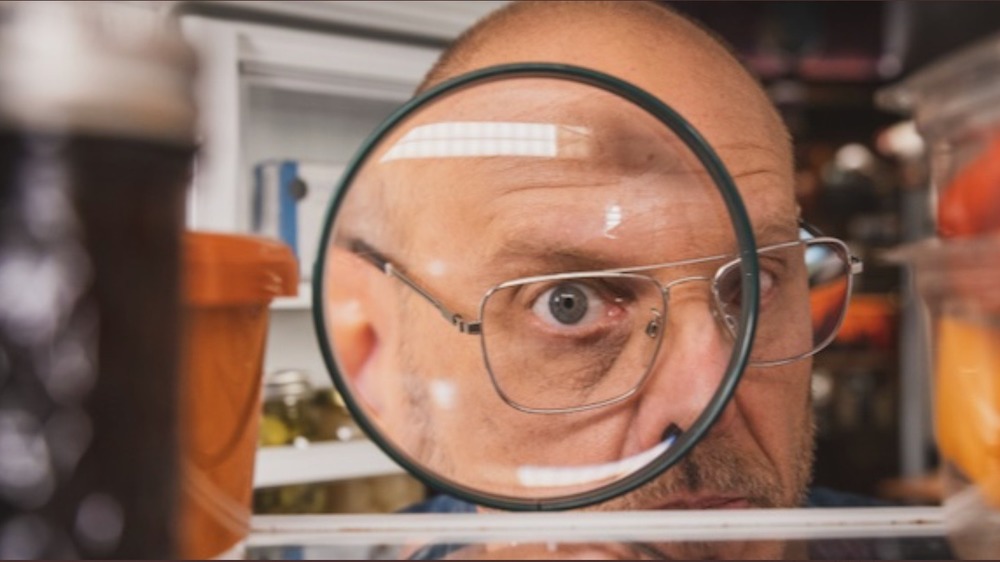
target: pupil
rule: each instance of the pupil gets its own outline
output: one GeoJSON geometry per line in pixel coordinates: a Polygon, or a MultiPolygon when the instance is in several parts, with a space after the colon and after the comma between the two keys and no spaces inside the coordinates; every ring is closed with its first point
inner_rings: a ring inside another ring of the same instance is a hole
{"type": "Polygon", "coordinates": [[[550,311],[555,319],[564,324],[574,324],[580,321],[586,313],[588,308],[587,299],[586,295],[577,287],[570,285],[564,285],[556,288],[552,293],[549,304],[550,311]]]}

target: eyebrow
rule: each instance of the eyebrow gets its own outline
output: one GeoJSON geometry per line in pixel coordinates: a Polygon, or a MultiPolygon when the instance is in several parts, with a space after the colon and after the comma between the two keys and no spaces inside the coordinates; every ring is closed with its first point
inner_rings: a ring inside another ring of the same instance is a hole
{"type": "Polygon", "coordinates": [[[502,264],[501,269],[509,269],[508,278],[514,278],[529,275],[556,273],[572,271],[596,271],[614,269],[622,266],[621,259],[598,253],[579,247],[568,247],[540,241],[529,242],[523,239],[514,239],[505,243],[491,257],[490,261],[502,264]]]}
{"type": "Polygon", "coordinates": [[[367,261],[384,272],[393,261],[393,260],[366,242],[358,238],[352,237],[347,240],[346,245],[350,252],[367,261]]]}
{"type": "MultiPolygon", "coordinates": [[[[622,256],[621,252],[599,250],[547,241],[540,237],[519,232],[510,234],[489,258],[490,262],[501,264],[499,269],[505,272],[506,280],[533,275],[541,275],[554,273],[616,270],[657,264],[640,264],[622,256]]],[[[798,240],[798,224],[785,225],[781,222],[766,221],[754,232],[757,247],[798,240]]],[[[658,263],[683,265],[694,264],[735,257],[739,251],[734,246],[731,251],[714,254],[700,254],[692,250],[680,253],[686,255],[675,260],[658,263]]]]}

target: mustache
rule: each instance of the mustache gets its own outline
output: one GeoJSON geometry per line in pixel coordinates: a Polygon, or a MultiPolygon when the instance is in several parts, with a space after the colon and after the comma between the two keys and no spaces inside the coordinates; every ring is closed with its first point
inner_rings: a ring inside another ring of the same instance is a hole
{"type": "Polygon", "coordinates": [[[781,482],[777,470],[759,455],[749,455],[745,449],[738,448],[729,438],[710,437],[694,448],[676,464],[655,480],[625,495],[596,506],[599,510],[630,510],[656,508],[668,502],[672,497],[698,494],[745,498],[750,505],[763,508],[774,507],[792,507],[805,490],[797,490],[793,500],[784,499],[790,495],[781,482]]]}

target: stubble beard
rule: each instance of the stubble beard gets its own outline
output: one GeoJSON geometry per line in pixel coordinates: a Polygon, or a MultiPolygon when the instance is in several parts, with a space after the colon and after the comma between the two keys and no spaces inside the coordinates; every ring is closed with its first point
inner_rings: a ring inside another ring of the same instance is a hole
{"type": "Polygon", "coordinates": [[[783,482],[777,467],[768,462],[761,454],[746,454],[746,447],[740,447],[733,436],[710,434],[676,464],[654,480],[625,495],[591,507],[596,510],[625,510],[656,509],[670,503],[672,497],[698,494],[745,498],[752,508],[790,508],[802,506],[805,502],[814,462],[815,426],[811,412],[789,462],[788,482],[783,482]]]}

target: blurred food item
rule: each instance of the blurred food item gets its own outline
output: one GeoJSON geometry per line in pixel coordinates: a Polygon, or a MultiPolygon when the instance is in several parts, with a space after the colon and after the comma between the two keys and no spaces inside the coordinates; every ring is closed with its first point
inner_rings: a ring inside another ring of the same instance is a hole
{"type": "Polygon", "coordinates": [[[265,413],[262,417],[260,431],[260,445],[265,446],[270,446],[281,445],[289,442],[293,435],[285,423],[280,418],[265,413]]]}
{"type": "Polygon", "coordinates": [[[996,517],[1000,510],[1000,283],[1000,233],[959,239],[936,240],[916,245],[907,250],[914,264],[917,286],[931,313],[936,440],[941,454],[945,513],[953,546],[963,558],[991,558],[1000,553],[1000,526],[996,517]]]}
{"type": "MultiPolygon", "coordinates": [[[[365,438],[363,433],[354,421],[338,393],[332,388],[316,390],[311,386],[307,373],[296,370],[285,370],[269,375],[266,387],[263,421],[261,425],[260,442],[262,446],[288,445],[305,446],[314,441],[346,441],[365,438]]],[[[254,511],[258,513],[383,513],[395,511],[422,500],[426,494],[423,485],[409,475],[398,474],[331,482],[290,485],[256,490],[254,494],[254,511]]]]}
{"type": "Polygon", "coordinates": [[[315,396],[315,392],[311,384],[307,373],[297,370],[282,370],[269,374],[265,382],[265,388],[262,423],[259,441],[262,446],[271,446],[292,444],[295,439],[308,440],[314,439],[316,431],[315,416],[311,403],[315,396]]]}
{"type": "Polygon", "coordinates": [[[313,399],[315,415],[316,432],[314,437],[318,440],[326,440],[347,441],[367,438],[354,420],[347,408],[341,395],[334,388],[327,388],[317,392],[313,399]]]}
{"type": "Polygon", "coordinates": [[[185,558],[207,558],[232,553],[249,530],[253,472],[260,414],[261,372],[268,326],[270,301],[277,296],[294,295],[298,288],[297,264],[290,249],[278,241],[257,237],[191,232],[185,234],[184,259],[185,349],[181,397],[182,474],[181,519],[181,556],[185,558]]]}
{"type": "Polygon", "coordinates": [[[363,433],[354,421],[340,396],[333,388],[315,389],[309,381],[309,374],[300,370],[280,370],[268,376],[265,385],[265,396],[261,429],[259,441],[262,446],[302,444],[314,441],[345,441],[364,438],[363,433]]]}
{"type": "Polygon", "coordinates": [[[959,473],[969,480],[977,483],[986,501],[995,508],[1000,508],[1000,314],[987,319],[964,318],[960,316],[944,315],[937,322],[937,354],[935,372],[937,436],[942,455],[954,464],[959,473]]]}
{"type": "Polygon", "coordinates": [[[835,341],[841,344],[865,344],[880,349],[890,349],[895,342],[898,308],[894,300],[887,295],[873,294],[854,294],[852,298],[835,341]]]}
{"type": "Polygon", "coordinates": [[[983,151],[958,172],[941,194],[938,211],[938,227],[940,235],[947,238],[956,237],[967,237],[1000,230],[1000,132],[987,143],[983,151]]]}
{"type": "Polygon", "coordinates": [[[917,286],[932,313],[936,436],[948,478],[954,478],[953,485],[974,485],[993,508],[1000,508],[1000,283],[1000,233],[967,239],[937,240],[919,244],[904,251],[915,266],[917,286]]]}

